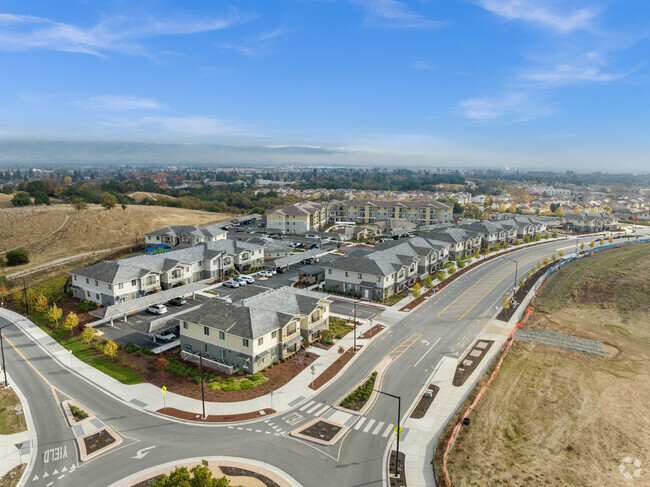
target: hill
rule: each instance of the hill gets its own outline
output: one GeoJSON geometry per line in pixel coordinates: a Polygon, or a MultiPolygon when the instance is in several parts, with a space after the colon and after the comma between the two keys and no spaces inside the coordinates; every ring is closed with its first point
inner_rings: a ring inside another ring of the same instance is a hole
{"type": "Polygon", "coordinates": [[[139,192],[141,191],[128,194],[128,196],[134,199],[138,204],[145,199],[150,199],[156,201],[161,198],[166,198],[172,200],[178,199],[175,197],[166,195],[158,193],[148,192],[139,192]]]}
{"type": "Polygon", "coordinates": [[[20,247],[28,250],[30,255],[30,265],[0,268],[0,275],[7,275],[50,262],[94,251],[115,249],[135,244],[137,238],[139,242],[143,243],[143,234],[167,226],[177,224],[202,225],[221,221],[232,217],[232,215],[166,207],[144,206],[128,206],[125,211],[118,207],[111,210],[106,210],[96,205],[90,205],[87,210],[77,211],[70,206],[62,204],[46,207],[0,208],[0,227],[2,231],[0,238],[0,255],[11,249],[20,247]]]}

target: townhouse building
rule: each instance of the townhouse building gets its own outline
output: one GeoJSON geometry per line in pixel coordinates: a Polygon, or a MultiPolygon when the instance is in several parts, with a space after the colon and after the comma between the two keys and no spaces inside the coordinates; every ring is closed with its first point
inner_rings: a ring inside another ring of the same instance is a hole
{"type": "Polygon", "coordinates": [[[216,242],[204,243],[156,255],[140,255],[116,261],[104,261],[70,272],[73,296],[83,300],[91,301],[106,306],[134,299],[159,290],[165,290],[180,285],[212,278],[223,279],[226,273],[233,269],[241,269],[248,265],[261,265],[264,260],[264,251],[262,247],[251,243],[231,240],[221,240],[216,242]]]}
{"type": "Polygon", "coordinates": [[[232,364],[238,369],[251,373],[256,373],[268,366],[295,353],[306,343],[310,343],[329,327],[329,311],[330,301],[284,289],[274,290],[258,286],[247,286],[238,297],[231,295],[229,301],[217,298],[210,300],[197,309],[179,317],[181,348],[185,353],[202,354],[207,360],[222,361],[232,364]]]}
{"type": "Polygon", "coordinates": [[[578,214],[569,214],[565,215],[565,227],[570,230],[581,232],[596,232],[606,230],[612,230],[618,227],[618,218],[612,215],[609,215],[605,213],[582,213],[578,214]]]}
{"type": "Polygon", "coordinates": [[[328,224],[330,215],[330,208],[329,203],[309,202],[302,202],[300,203],[289,203],[282,205],[276,207],[266,212],[267,225],[267,229],[292,234],[304,234],[310,231],[317,231],[322,229],[328,224]]]}
{"type": "Polygon", "coordinates": [[[145,243],[148,245],[165,245],[171,247],[182,245],[186,246],[223,240],[227,239],[227,232],[222,227],[223,223],[217,223],[205,226],[185,225],[175,225],[167,227],[145,234],[145,243]]]}
{"type": "Polygon", "coordinates": [[[392,201],[356,199],[333,203],[330,212],[330,218],[336,222],[370,223],[392,219],[405,219],[417,225],[428,225],[438,223],[451,222],[453,205],[431,200],[403,201],[392,201]]]}

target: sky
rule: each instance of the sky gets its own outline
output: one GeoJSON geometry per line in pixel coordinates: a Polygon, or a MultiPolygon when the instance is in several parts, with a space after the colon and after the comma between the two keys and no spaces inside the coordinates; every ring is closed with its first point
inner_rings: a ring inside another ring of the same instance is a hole
{"type": "Polygon", "coordinates": [[[559,170],[650,171],[650,0],[280,0],[200,1],[0,0],[0,141],[22,141],[22,150],[29,153],[29,141],[84,141],[104,141],[226,145],[271,148],[281,155],[284,145],[316,148],[317,159],[325,163],[514,167],[559,170]]]}

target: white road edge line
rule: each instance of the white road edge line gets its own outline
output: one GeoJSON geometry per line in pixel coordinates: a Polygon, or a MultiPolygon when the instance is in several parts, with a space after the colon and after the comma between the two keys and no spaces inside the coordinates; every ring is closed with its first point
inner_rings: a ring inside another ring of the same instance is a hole
{"type": "Polygon", "coordinates": [[[426,356],[436,345],[440,340],[441,338],[440,336],[436,341],[424,354],[414,365],[415,368],[426,356]]]}

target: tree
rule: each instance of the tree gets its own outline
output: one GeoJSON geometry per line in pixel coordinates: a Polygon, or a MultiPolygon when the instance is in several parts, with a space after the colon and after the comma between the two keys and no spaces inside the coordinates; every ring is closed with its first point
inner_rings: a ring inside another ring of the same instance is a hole
{"type": "Polygon", "coordinates": [[[523,242],[525,243],[529,243],[530,242],[530,238],[529,235],[525,235],[523,238],[523,242]]]}
{"type": "Polygon", "coordinates": [[[436,274],[436,279],[440,282],[444,281],[446,277],[445,273],[442,271],[438,271],[436,274]]]}
{"type": "Polygon", "coordinates": [[[533,273],[530,271],[529,271],[526,276],[526,279],[529,280],[532,278],[533,273]]]}
{"type": "Polygon", "coordinates": [[[556,238],[558,237],[558,233],[555,229],[552,233],[552,238],[556,238]]]}
{"type": "Polygon", "coordinates": [[[500,203],[498,207],[498,211],[501,213],[505,213],[506,211],[506,205],[504,203],[500,203]]]}
{"type": "Polygon", "coordinates": [[[123,203],[121,205],[122,210],[126,210],[127,209],[127,205],[123,203]]]}
{"type": "Polygon", "coordinates": [[[608,241],[611,245],[612,244],[614,240],[612,236],[611,235],[608,239],[608,241]]]}
{"type": "Polygon", "coordinates": [[[29,194],[25,192],[18,192],[11,200],[11,202],[14,207],[18,207],[31,206],[32,202],[31,198],[29,194]]]}
{"type": "Polygon", "coordinates": [[[594,248],[595,244],[594,240],[593,242],[592,240],[589,244],[590,248],[594,248]]]}
{"type": "Polygon", "coordinates": [[[50,199],[46,193],[42,192],[39,191],[34,194],[34,205],[38,206],[43,205],[51,205],[50,199]]]}
{"type": "Polygon", "coordinates": [[[464,218],[475,219],[485,219],[485,214],[477,204],[469,203],[465,208],[463,214],[464,218]]]}
{"type": "Polygon", "coordinates": [[[54,328],[57,328],[59,323],[58,323],[62,316],[62,310],[56,306],[55,302],[47,311],[46,315],[48,320],[52,323],[54,324],[54,328]]]}
{"type": "Polygon", "coordinates": [[[427,275],[424,279],[423,283],[425,287],[425,288],[429,290],[433,288],[433,281],[431,275],[427,275]]]}
{"type": "Polygon", "coordinates": [[[514,242],[514,245],[520,245],[521,243],[520,239],[518,238],[516,238],[514,242]]]}
{"type": "Polygon", "coordinates": [[[560,204],[555,211],[555,213],[556,215],[561,217],[565,215],[565,211],[564,211],[562,206],[560,204]]]}
{"type": "Polygon", "coordinates": [[[70,176],[65,176],[64,179],[64,183],[67,184],[71,184],[72,182],[72,177],[70,176]]]}
{"type": "Polygon", "coordinates": [[[603,209],[607,214],[612,214],[612,210],[611,206],[607,205],[605,205],[604,204],[603,209]]]}
{"type": "Polygon", "coordinates": [[[77,197],[72,199],[71,202],[72,207],[79,211],[87,209],[88,205],[86,201],[81,198],[77,197]]]}
{"type": "Polygon", "coordinates": [[[421,293],[421,287],[419,283],[417,282],[416,282],[412,289],[412,295],[416,298],[420,297],[421,293]]]}
{"type": "Polygon", "coordinates": [[[509,309],[510,307],[510,300],[508,295],[507,294],[503,296],[502,303],[502,307],[505,309],[509,309]]]}
{"type": "Polygon", "coordinates": [[[581,209],[577,204],[574,208],[574,214],[579,214],[581,213],[581,209]]]}
{"type": "Polygon", "coordinates": [[[167,476],[162,474],[151,487],[230,487],[231,485],[228,479],[224,476],[218,479],[212,477],[212,471],[206,466],[198,465],[189,470],[185,467],[178,467],[167,476]]]}
{"type": "Polygon", "coordinates": [[[600,242],[599,240],[599,245],[602,245],[600,246],[604,245],[604,240],[601,236],[600,242]]]}
{"type": "Polygon", "coordinates": [[[554,261],[557,260],[558,257],[556,253],[553,253],[551,258],[553,262],[554,261]]]}
{"type": "Polygon", "coordinates": [[[544,265],[548,265],[550,262],[548,258],[545,258],[543,261],[543,263],[544,265]]]}
{"type": "Polygon", "coordinates": [[[501,247],[499,243],[498,242],[496,243],[495,244],[493,248],[494,251],[498,251],[501,250],[501,247]]]}
{"type": "Polygon", "coordinates": [[[117,205],[118,201],[116,196],[112,194],[107,192],[102,192],[99,197],[101,206],[102,206],[107,210],[109,210],[113,208],[117,205]]]}
{"type": "Polygon", "coordinates": [[[90,326],[85,326],[81,334],[81,341],[87,344],[91,343],[95,336],[95,330],[90,326]]]}
{"type": "Polygon", "coordinates": [[[454,267],[453,265],[449,267],[447,271],[449,275],[452,275],[455,271],[456,273],[456,270],[455,265],[454,267]]]}
{"type": "Polygon", "coordinates": [[[537,265],[538,270],[541,270],[543,266],[543,265],[542,261],[539,261],[537,265]]]}
{"type": "Polygon", "coordinates": [[[584,242],[583,241],[580,245],[580,249],[583,250],[584,250],[585,246],[584,242]]]}
{"type": "Polygon", "coordinates": [[[14,191],[13,187],[11,185],[7,184],[2,187],[1,192],[5,194],[12,194],[14,191]]]}
{"type": "Polygon", "coordinates": [[[20,248],[16,249],[6,252],[7,266],[14,266],[21,265],[29,263],[29,256],[27,250],[20,248]]]}
{"type": "Polygon", "coordinates": [[[78,319],[77,315],[73,312],[69,312],[64,321],[63,324],[64,329],[71,333],[78,324],[78,319]]]}
{"type": "Polygon", "coordinates": [[[14,303],[14,304],[18,304],[23,302],[24,298],[24,293],[22,288],[17,287],[13,292],[12,295],[14,303]]]}
{"type": "Polygon", "coordinates": [[[509,245],[510,244],[506,241],[504,241],[503,244],[503,249],[508,249],[509,245]]]}
{"type": "Polygon", "coordinates": [[[47,311],[48,305],[48,301],[46,297],[43,293],[39,293],[35,303],[35,308],[37,312],[43,313],[47,311]]]}
{"type": "Polygon", "coordinates": [[[515,213],[517,211],[517,207],[515,201],[511,202],[507,209],[507,212],[511,213],[515,213]]]}
{"type": "Polygon", "coordinates": [[[117,345],[114,341],[110,340],[106,341],[106,342],[104,346],[103,353],[108,356],[112,359],[114,359],[117,353],[118,347],[117,345]]]}
{"type": "Polygon", "coordinates": [[[559,256],[561,257],[565,255],[564,251],[563,250],[559,250],[558,253],[559,256]]]}
{"type": "Polygon", "coordinates": [[[0,298],[1,298],[8,294],[8,290],[6,285],[4,282],[0,282],[0,298]]]}
{"type": "Polygon", "coordinates": [[[541,233],[540,235],[539,233],[535,235],[534,240],[537,242],[541,240],[541,233]]]}

